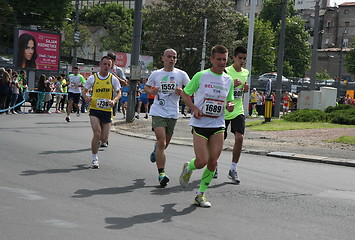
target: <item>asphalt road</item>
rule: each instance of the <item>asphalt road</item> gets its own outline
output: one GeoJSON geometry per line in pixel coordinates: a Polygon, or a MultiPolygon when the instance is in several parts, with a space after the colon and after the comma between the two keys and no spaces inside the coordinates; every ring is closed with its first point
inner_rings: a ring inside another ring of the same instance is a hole
{"type": "Polygon", "coordinates": [[[169,146],[167,153],[168,158],[166,172],[171,177],[171,181],[166,189],[158,188],[157,171],[154,165],[148,161],[153,145],[153,141],[129,137],[111,133],[108,147],[99,152],[100,166],[98,170],[90,169],[91,155],[90,150],[91,130],[86,113],[78,118],[73,115],[71,123],[66,123],[63,114],[27,114],[6,116],[1,114],[0,139],[0,240],[35,239],[210,239],[289,239],[343,239],[354,239],[355,233],[354,223],[355,217],[355,179],[354,168],[296,161],[262,156],[244,154],[239,167],[241,186],[231,184],[226,176],[230,163],[230,152],[223,152],[219,162],[219,179],[213,180],[207,192],[207,199],[213,204],[210,209],[196,208],[192,203],[203,170],[194,171],[190,186],[184,190],[179,186],[178,179],[183,163],[193,157],[192,147],[173,145],[169,146]]]}

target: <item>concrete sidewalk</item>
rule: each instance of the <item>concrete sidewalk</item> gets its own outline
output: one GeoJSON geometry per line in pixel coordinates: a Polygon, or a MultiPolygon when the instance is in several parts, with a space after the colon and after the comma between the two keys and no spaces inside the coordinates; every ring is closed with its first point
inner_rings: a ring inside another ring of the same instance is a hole
{"type": "MultiPolygon", "coordinates": [[[[244,148],[242,153],[276,157],[287,159],[321,163],[355,167],[355,160],[351,159],[355,154],[346,158],[331,157],[325,156],[326,152],[319,148],[314,156],[311,150],[306,151],[311,154],[302,154],[303,149],[297,152],[293,152],[275,151],[264,145],[257,145],[250,148],[244,148]],[[323,153],[322,157],[318,153],[323,153]]],[[[139,138],[143,138],[155,141],[155,136],[151,128],[151,118],[145,119],[135,119],[133,123],[127,123],[124,119],[118,120],[120,115],[118,115],[114,121],[112,131],[120,134],[139,138]]],[[[171,144],[193,146],[192,139],[191,128],[189,125],[189,117],[185,117],[181,115],[176,123],[174,135],[171,141],[171,144]]],[[[234,142],[234,135],[228,132],[228,136],[225,142],[225,151],[232,151],[234,142]]],[[[245,140],[252,141],[256,137],[248,139],[247,134],[248,130],[246,128],[245,140]]],[[[284,150],[288,150],[286,146],[284,150]]],[[[256,131],[253,131],[254,136],[256,131]]]]}

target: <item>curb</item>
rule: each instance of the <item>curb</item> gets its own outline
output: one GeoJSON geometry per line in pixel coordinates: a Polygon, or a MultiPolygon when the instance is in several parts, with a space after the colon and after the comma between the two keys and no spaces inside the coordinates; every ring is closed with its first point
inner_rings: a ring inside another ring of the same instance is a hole
{"type": "MultiPolygon", "coordinates": [[[[247,149],[243,149],[242,152],[248,154],[268,156],[294,160],[319,163],[336,165],[343,166],[351,167],[355,167],[355,160],[346,159],[332,158],[325,157],[312,155],[299,154],[286,152],[270,152],[265,150],[247,149]]],[[[146,139],[150,140],[155,141],[155,136],[137,133],[132,132],[116,128],[116,129],[110,131],[123,135],[133,137],[146,139]]],[[[170,143],[171,144],[187,146],[193,146],[193,142],[188,142],[176,139],[173,138],[170,143]]],[[[222,150],[227,151],[231,151],[234,149],[231,147],[226,147],[222,150]]]]}

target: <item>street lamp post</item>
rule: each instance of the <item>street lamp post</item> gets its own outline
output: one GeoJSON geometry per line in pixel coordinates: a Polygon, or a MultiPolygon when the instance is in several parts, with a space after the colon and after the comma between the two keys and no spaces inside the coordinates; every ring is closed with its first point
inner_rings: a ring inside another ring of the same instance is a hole
{"type": "Polygon", "coordinates": [[[187,71],[190,76],[191,77],[192,77],[192,73],[193,74],[191,70],[193,70],[193,65],[189,63],[191,63],[191,53],[197,51],[197,48],[195,47],[186,47],[185,50],[188,54],[188,60],[186,61],[188,65],[188,66],[185,68],[190,70],[187,71]]]}
{"type": "Polygon", "coordinates": [[[340,82],[342,78],[342,57],[344,56],[342,56],[344,44],[344,34],[348,33],[347,32],[347,29],[343,29],[345,30],[343,31],[341,37],[342,35],[340,46],[339,61],[338,78],[336,82],[337,90],[338,88],[337,94],[337,98],[341,97],[340,96],[340,82]]]}
{"type": "Polygon", "coordinates": [[[277,72],[276,87],[275,91],[276,95],[275,108],[275,114],[274,112],[275,117],[279,117],[280,115],[280,110],[282,87],[283,64],[284,58],[285,35],[286,27],[286,20],[287,4],[287,0],[283,0],[282,3],[282,12],[280,36],[279,45],[278,55],[277,72]]]}
{"type": "Polygon", "coordinates": [[[315,90],[316,77],[317,65],[318,41],[319,31],[319,0],[316,1],[315,10],[314,26],[313,31],[313,37],[312,56],[311,66],[310,83],[310,90],[315,90]]]}
{"type": "Polygon", "coordinates": [[[79,15],[79,0],[76,0],[75,5],[75,10],[76,8],[75,15],[75,19],[74,36],[74,40],[73,55],[72,64],[72,68],[77,65],[77,43],[79,42],[80,38],[80,32],[78,31],[79,15]]]}

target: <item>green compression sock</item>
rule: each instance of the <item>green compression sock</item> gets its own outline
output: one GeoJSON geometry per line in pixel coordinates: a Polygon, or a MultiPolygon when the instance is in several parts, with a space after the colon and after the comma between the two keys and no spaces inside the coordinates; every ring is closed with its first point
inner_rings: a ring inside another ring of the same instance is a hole
{"type": "Polygon", "coordinates": [[[206,168],[203,173],[202,176],[200,186],[198,190],[200,192],[205,192],[213,178],[215,170],[214,172],[210,171],[206,166],[206,168]]]}
{"type": "Polygon", "coordinates": [[[196,159],[194,158],[193,158],[188,165],[188,169],[191,171],[196,170],[197,169],[194,163],[196,159]]]}

